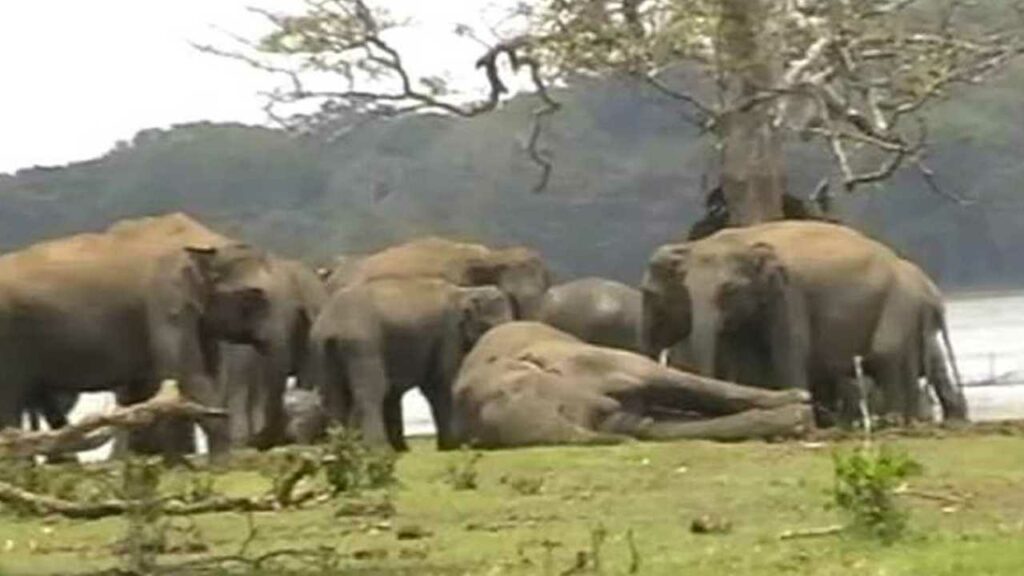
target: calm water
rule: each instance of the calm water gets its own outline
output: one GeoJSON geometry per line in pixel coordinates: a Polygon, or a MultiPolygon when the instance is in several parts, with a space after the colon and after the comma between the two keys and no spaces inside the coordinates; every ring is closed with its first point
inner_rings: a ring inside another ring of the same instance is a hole
{"type": "MultiPolygon", "coordinates": [[[[970,384],[985,380],[996,380],[1008,384],[989,386],[967,386],[966,391],[971,419],[977,421],[1024,418],[1024,292],[996,296],[953,298],[948,303],[948,318],[952,343],[964,381],[970,384]]],[[[403,400],[406,434],[428,434],[434,431],[428,407],[423,397],[416,391],[411,391],[403,400]]],[[[110,394],[84,394],[70,417],[75,422],[87,413],[107,409],[114,404],[110,394]]],[[[109,451],[109,447],[104,447],[83,455],[89,459],[104,458],[109,451]]]]}

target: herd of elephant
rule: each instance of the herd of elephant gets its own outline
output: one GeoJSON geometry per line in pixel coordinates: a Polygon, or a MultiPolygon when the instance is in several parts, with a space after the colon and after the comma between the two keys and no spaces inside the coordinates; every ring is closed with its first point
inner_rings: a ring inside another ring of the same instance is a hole
{"type": "MultiPolygon", "coordinates": [[[[117,222],[105,230],[40,243],[0,257],[0,427],[20,426],[25,413],[60,428],[80,392],[113,391],[121,405],[146,400],[163,379],[176,379],[187,396],[205,405],[226,408],[229,417],[200,420],[213,457],[239,446],[267,448],[288,442],[316,442],[333,423],[358,431],[366,443],[405,450],[401,398],[416,387],[429,403],[440,448],[607,442],[629,439],[707,438],[724,440],[801,435],[813,427],[851,421],[866,411],[907,421],[931,417],[933,390],[945,419],[967,419],[967,410],[947,334],[942,296],[932,281],[914,264],[852,229],[824,222],[786,221],[724,230],[700,240],[667,244],[654,251],[639,289],[606,279],[586,278],[554,286],[541,256],[526,247],[497,249],[429,236],[363,256],[344,256],[318,271],[227,237],[180,213],[117,222]]],[[[195,449],[192,422],[163,420],[117,439],[117,449],[179,456],[195,449]]]]}

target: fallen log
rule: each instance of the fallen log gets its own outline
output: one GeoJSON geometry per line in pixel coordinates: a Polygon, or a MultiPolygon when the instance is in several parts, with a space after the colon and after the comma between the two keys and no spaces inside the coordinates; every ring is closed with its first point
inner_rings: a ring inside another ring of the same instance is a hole
{"type": "Polygon", "coordinates": [[[116,407],[108,413],[88,415],[80,421],[56,430],[30,431],[8,428],[0,430],[0,457],[23,457],[39,455],[50,455],[88,450],[98,447],[110,440],[118,429],[133,429],[150,425],[159,417],[167,416],[195,420],[208,417],[227,417],[227,411],[207,407],[191,401],[181,395],[177,381],[168,379],[163,381],[157,393],[147,401],[130,406],[116,407]]]}

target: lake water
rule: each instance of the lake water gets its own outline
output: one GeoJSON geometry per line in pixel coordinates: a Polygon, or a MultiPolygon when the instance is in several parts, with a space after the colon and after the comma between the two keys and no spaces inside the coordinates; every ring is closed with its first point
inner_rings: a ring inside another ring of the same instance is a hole
{"type": "MultiPolygon", "coordinates": [[[[1024,293],[1005,294],[952,298],[947,302],[948,320],[952,344],[963,379],[968,385],[965,389],[971,420],[984,421],[1024,418],[1024,293]],[[986,380],[997,381],[997,385],[972,385],[986,380]]],[[[434,430],[426,400],[416,391],[410,391],[403,400],[406,434],[429,434],[434,430]]],[[[70,417],[75,422],[85,414],[110,408],[114,403],[110,394],[84,394],[70,417]]],[[[109,447],[103,447],[82,455],[87,459],[102,459],[109,453],[109,447]]]]}

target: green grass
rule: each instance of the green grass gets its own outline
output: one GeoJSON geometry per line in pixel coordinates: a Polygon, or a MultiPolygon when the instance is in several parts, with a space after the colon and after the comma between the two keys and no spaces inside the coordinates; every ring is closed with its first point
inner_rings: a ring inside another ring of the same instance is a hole
{"type": "MultiPolygon", "coordinates": [[[[281,548],[332,547],[342,557],[337,574],[563,574],[572,567],[579,552],[590,552],[596,528],[606,533],[599,554],[603,574],[625,574],[638,557],[640,574],[689,575],[956,575],[1024,574],[1024,437],[992,434],[890,440],[923,464],[924,473],[910,481],[917,496],[899,497],[910,510],[909,536],[890,546],[849,535],[779,540],[785,530],[823,527],[843,520],[830,508],[832,480],[831,449],[851,449],[850,442],[814,448],[801,444],[687,442],[579,448],[547,448],[485,453],[475,465],[478,489],[456,491],[448,480],[450,463],[465,461],[465,454],[435,452],[428,441],[416,441],[398,465],[399,486],[394,489],[394,517],[335,516],[338,504],[329,502],[302,510],[255,514],[257,534],[248,551],[253,554],[281,548]],[[693,534],[690,522],[703,515],[727,521],[732,527],[727,533],[693,534]],[[966,505],[950,507],[948,502],[919,495],[966,495],[966,505]],[[632,533],[637,555],[631,555],[628,534],[632,533]],[[419,538],[399,539],[398,534],[418,533],[419,538]]],[[[124,534],[124,520],[79,521],[25,518],[6,513],[0,517],[0,572],[8,574],[70,574],[118,566],[110,545],[124,534]]],[[[239,514],[209,514],[193,519],[211,554],[234,554],[248,534],[246,516],[239,514]]],[[[265,456],[242,455],[229,470],[215,473],[215,490],[231,494],[259,494],[270,487],[270,479],[256,470],[265,456]]],[[[183,472],[174,472],[163,479],[166,489],[183,484],[183,472]]],[[[163,554],[159,564],[172,565],[195,556],[163,554]]]]}

